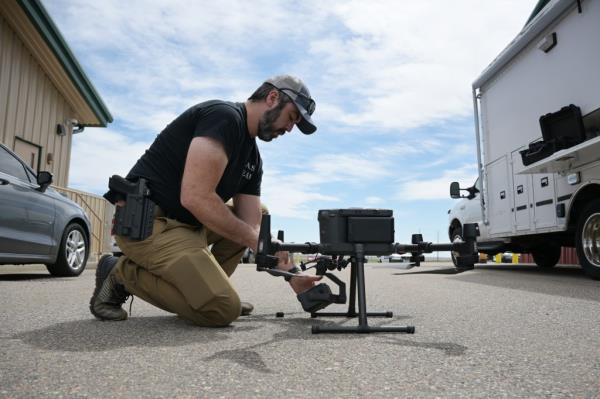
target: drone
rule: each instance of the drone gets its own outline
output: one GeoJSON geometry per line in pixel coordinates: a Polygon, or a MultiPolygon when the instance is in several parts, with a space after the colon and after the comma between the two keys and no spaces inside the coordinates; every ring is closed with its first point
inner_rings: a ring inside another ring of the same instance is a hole
{"type": "Polygon", "coordinates": [[[274,276],[293,277],[294,273],[277,269],[279,258],[275,256],[275,252],[284,251],[306,254],[320,254],[310,261],[300,265],[303,271],[314,269],[316,274],[327,278],[339,288],[335,294],[326,283],[321,283],[301,293],[297,297],[305,311],[310,313],[312,318],[319,317],[358,317],[358,326],[328,326],[312,325],[312,333],[359,333],[390,332],[415,333],[415,326],[369,326],[367,317],[393,317],[393,312],[368,312],[366,308],[366,298],[364,264],[368,255],[411,254],[410,260],[413,266],[419,266],[424,259],[424,254],[436,251],[453,251],[456,256],[457,270],[463,271],[472,269],[478,258],[476,238],[479,234],[478,224],[464,224],[462,234],[463,239],[451,243],[435,244],[423,241],[422,234],[412,234],[411,244],[394,243],[394,225],[393,210],[384,209],[346,208],[348,209],[330,209],[318,211],[320,243],[309,242],[303,243],[285,243],[283,231],[278,232],[278,240],[272,240],[270,215],[262,215],[256,259],[257,271],[266,272],[274,276]],[[345,283],[331,272],[344,270],[349,264],[351,268],[349,299],[347,312],[319,312],[331,304],[345,304],[347,300],[345,283]]]}

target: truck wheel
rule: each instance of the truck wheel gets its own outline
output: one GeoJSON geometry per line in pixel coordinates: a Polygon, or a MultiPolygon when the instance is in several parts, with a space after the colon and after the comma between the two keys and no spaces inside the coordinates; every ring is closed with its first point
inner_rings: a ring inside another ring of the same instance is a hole
{"type": "Polygon", "coordinates": [[[85,268],[89,252],[89,240],[83,228],[78,223],[71,223],[66,228],[63,234],[57,258],[56,263],[52,264],[47,264],[46,266],[51,275],[55,276],[74,277],[80,275],[85,268]]]}
{"type": "Polygon", "coordinates": [[[561,254],[561,247],[557,245],[548,245],[544,246],[538,247],[531,251],[532,256],[534,261],[538,267],[542,268],[547,269],[554,267],[558,262],[560,258],[561,254]]]}
{"type": "MultiPolygon", "coordinates": [[[[452,230],[451,237],[451,242],[462,241],[462,229],[459,227],[457,227],[452,230]]],[[[455,267],[459,267],[458,266],[457,256],[460,254],[459,253],[455,251],[451,251],[451,256],[453,263],[455,267]]]]}
{"type": "Polygon", "coordinates": [[[585,207],[577,222],[576,239],[576,248],[579,261],[585,272],[589,276],[594,279],[600,279],[600,200],[593,200],[585,207]]]}

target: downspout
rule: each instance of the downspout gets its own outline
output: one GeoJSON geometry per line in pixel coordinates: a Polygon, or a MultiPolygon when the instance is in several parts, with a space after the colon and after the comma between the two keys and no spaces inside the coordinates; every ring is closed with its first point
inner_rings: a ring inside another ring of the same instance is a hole
{"type": "Polygon", "coordinates": [[[480,128],[479,111],[479,107],[478,100],[480,96],[480,93],[477,93],[477,90],[474,85],[472,91],[473,97],[474,113],[475,131],[476,135],[477,153],[477,164],[479,180],[481,183],[482,191],[480,197],[480,201],[482,216],[483,223],[486,225],[490,224],[487,215],[485,203],[485,192],[487,188],[487,184],[484,185],[483,175],[483,171],[481,147],[481,135],[480,128]]]}

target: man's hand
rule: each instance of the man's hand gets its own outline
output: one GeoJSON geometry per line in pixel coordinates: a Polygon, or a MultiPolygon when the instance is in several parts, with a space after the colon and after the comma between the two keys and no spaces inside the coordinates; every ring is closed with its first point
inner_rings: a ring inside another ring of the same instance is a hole
{"type": "MultiPolygon", "coordinates": [[[[274,256],[278,258],[278,263],[277,268],[281,270],[286,271],[294,267],[294,265],[290,263],[289,258],[289,252],[287,251],[279,251],[275,253],[274,252],[274,256]]],[[[275,244],[283,244],[283,242],[277,239],[272,239],[272,243],[275,244]]]]}
{"type": "Polygon", "coordinates": [[[297,295],[313,287],[316,283],[318,281],[322,279],[322,276],[318,276],[306,274],[304,272],[300,272],[290,279],[289,283],[292,288],[297,295]]]}
{"type": "Polygon", "coordinates": [[[273,254],[279,259],[277,268],[286,271],[293,267],[294,265],[289,263],[289,252],[287,251],[280,251],[273,254]]]}
{"type": "MultiPolygon", "coordinates": [[[[293,277],[289,281],[290,285],[296,294],[303,292],[313,287],[317,281],[321,280],[323,276],[316,276],[304,273],[305,272],[299,272],[293,277]]],[[[279,260],[277,268],[280,270],[287,271],[291,270],[295,265],[289,261],[289,251],[280,251],[273,254],[280,259],[279,260]]],[[[280,243],[282,242],[280,240],[274,239],[273,242],[280,243]]]]}

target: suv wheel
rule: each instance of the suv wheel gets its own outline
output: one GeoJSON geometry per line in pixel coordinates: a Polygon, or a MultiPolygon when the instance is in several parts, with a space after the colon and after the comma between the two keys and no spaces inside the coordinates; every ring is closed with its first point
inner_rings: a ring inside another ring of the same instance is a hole
{"type": "Polygon", "coordinates": [[[74,277],[80,275],[85,268],[89,252],[89,240],[83,228],[78,223],[71,223],[66,228],[63,234],[56,263],[46,265],[49,272],[54,276],[74,277]]]}

